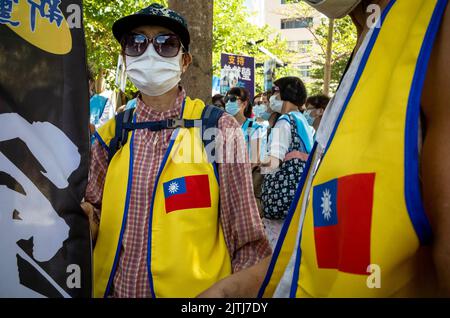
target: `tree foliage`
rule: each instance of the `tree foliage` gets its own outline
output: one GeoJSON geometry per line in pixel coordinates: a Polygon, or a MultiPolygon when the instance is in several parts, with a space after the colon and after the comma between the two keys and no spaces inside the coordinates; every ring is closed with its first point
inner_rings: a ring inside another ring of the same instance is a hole
{"type": "MultiPolygon", "coordinates": [[[[287,44],[274,30],[267,26],[261,28],[248,22],[249,12],[245,9],[244,0],[214,0],[213,53],[213,71],[214,75],[220,76],[220,53],[230,53],[251,56],[255,57],[256,63],[260,64],[269,59],[267,55],[259,51],[257,46],[249,44],[253,41],[265,40],[260,44],[266,48],[283,61],[290,62],[292,55],[287,49],[287,44]]],[[[112,25],[119,18],[135,12],[155,2],[167,5],[167,0],[118,0],[114,1],[106,0],[84,0],[84,19],[88,58],[88,62],[95,75],[103,72],[109,87],[114,87],[114,76],[120,51],[120,47],[112,34],[112,25]]],[[[256,85],[257,92],[263,90],[263,67],[257,68],[256,85]]],[[[289,66],[277,68],[277,77],[290,74],[293,70],[289,66]]],[[[129,94],[133,89],[129,82],[126,90],[129,94]]]]}
{"type": "MultiPolygon", "coordinates": [[[[291,18],[314,17],[320,21],[320,25],[315,24],[305,28],[310,32],[314,39],[314,43],[308,53],[313,65],[310,74],[313,81],[307,84],[310,94],[319,94],[323,92],[324,78],[324,72],[327,48],[328,40],[329,20],[313,8],[302,1],[290,0],[279,13],[286,18],[291,18]]],[[[334,24],[333,41],[331,59],[331,80],[330,91],[335,92],[353,50],[356,44],[357,33],[350,17],[342,19],[334,20],[334,24]]]]}
{"type": "MultiPolygon", "coordinates": [[[[356,29],[350,17],[345,17],[347,18],[335,20],[333,38],[332,55],[331,64],[332,68],[331,77],[330,91],[335,92],[347,65],[357,41],[357,36],[356,29]]],[[[314,81],[311,87],[312,93],[320,93],[323,87],[325,56],[322,49],[315,52],[313,59],[313,68],[311,72],[311,76],[314,80],[314,81]]],[[[321,21],[321,25],[315,30],[316,37],[319,45],[323,48],[327,46],[328,24],[328,19],[324,19],[321,21]]]]}

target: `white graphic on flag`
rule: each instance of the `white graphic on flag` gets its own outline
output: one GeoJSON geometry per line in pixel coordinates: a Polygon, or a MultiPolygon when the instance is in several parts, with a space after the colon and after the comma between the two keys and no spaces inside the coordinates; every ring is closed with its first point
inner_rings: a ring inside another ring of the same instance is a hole
{"type": "Polygon", "coordinates": [[[169,186],[169,189],[168,189],[171,194],[174,194],[178,192],[179,188],[179,186],[177,182],[171,182],[169,186]]]}
{"type": "Polygon", "coordinates": [[[322,205],[321,203],[322,211],[322,215],[323,215],[325,220],[328,221],[331,219],[332,207],[331,209],[332,204],[331,195],[330,191],[327,188],[323,193],[321,200],[322,200],[322,205]]]}
{"type": "MultiPolygon", "coordinates": [[[[17,255],[19,255],[39,272],[63,297],[70,297],[46,272],[17,245],[17,241],[33,239],[33,258],[39,262],[45,262],[51,260],[62,247],[64,242],[69,236],[69,227],[63,218],[58,215],[49,201],[23,172],[0,151],[0,171],[9,175],[17,181],[24,190],[25,194],[13,190],[4,185],[0,185],[0,297],[45,297],[39,293],[28,288],[20,283],[17,255]]],[[[60,129],[48,122],[36,122],[31,124],[19,115],[14,113],[0,114],[0,142],[16,139],[22,140],[43,168],[42,174],[58,188],[63,189],[69,185],[68,178],[78,168],[81,159],[78,149],[60,129]]]]}

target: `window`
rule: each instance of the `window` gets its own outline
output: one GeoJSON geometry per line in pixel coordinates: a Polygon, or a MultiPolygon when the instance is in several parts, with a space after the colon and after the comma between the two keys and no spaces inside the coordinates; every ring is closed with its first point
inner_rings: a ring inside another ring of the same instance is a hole
{"type": "Polygon", "coordinates": [[[311,48],[312,42],[311,40],[301,40],[303,41],[299,41],[298,47],[298,51],[301,53],[305,53],[309,52],[310,48],[311,48]]]}
{"type": "Polygon", "coordinates": [[[287,42],[288,46],[288,50],[292,52],[301,53],[308,53],[310,50],[312,43],[312,41],[310,40],[303,40],[299,41],[289,41],[287,42]]]}
{"type": "Polygon", "coordinates": [[[311,17],[307,17],[307,18],[287,19],[282,19],[281,22],[281,29],[287,29],[304,28],[312,26],[313,22],[313,18],[311,17]]]}
{"type": "Polygon", "coordinates": [[[288,50],[292,52],[297,52],[299,48],[298,45],[299,42],[297,41],[289,41],[287,42],[288,46],[288,50]]]}
{"type": "Polygon", "coordinates": [[[298,68],[300,75],[303,78],[309,78],[310,76],[311,65],[299,65],[298,68]]]}

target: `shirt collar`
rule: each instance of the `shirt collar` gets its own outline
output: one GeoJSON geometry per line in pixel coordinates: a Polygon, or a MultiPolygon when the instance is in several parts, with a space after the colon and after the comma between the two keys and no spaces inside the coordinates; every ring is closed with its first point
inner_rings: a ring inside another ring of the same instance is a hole
{"type": "Polygon", "coordinates": [[[161,112],[156,111],[151,105],[146,105],[140,95],[137,99],[136,112],[136,122],[141,122],[162,120],[170,118],[178,118],[181,116],[181,112],[184,101],[186,97],[186,92],[180,85],[178,95],[174,102],[173,106],[168,110],[161,112]]]}

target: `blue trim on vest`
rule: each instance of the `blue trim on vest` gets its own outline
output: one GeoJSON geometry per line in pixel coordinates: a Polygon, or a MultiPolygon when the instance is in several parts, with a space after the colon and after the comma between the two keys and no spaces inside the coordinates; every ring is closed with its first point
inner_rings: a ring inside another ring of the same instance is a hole
{"type": "MultiPolygon", "coordinates": [[[[168,147],[162,161],[156,178],[154,187],[152,195],[152,200],[150,208],[149,223],[148,231],[147,254],[147,269],[150,288],[152,298],[156,298],[156,295],[153,280],[151,269],[151,253],[152,231],[152,225],[154,206],[155,197],[158,183],[162,173],[166,165],[168,159],[177,137],[180,130],[180,128],[176,128],[173,133],[168,147]]],[[[183,118],[185,106],[186,99],[184,99],[181,111],[180,119],[183,118]]],[[[219,183],[219,178],[216,165],[213,164],[215,174],[219,183]]]]}
{"type": "Polygon", "coordinates": [[[156,177],[153,191],[152,196],[152,200],[150,208],[149,223],[148,231],[147,256],[147,266],[148,276],[152,298],[156,298],[156,292],[155,294],[153,279],[151,269],[151,254],[152,248],[151,250],[152,234],[152,223],[154,207],[155,195],[156,195],[157,187],[160,177],[163,171],[174,144],[177,136],[180,129],[178,127],[174,132],[166,152],[160,166],[159,171],[156,177]]]}
{"type": "MultiPolygon", "coordinates": [[[[302,254],[301,245],[303,230],[303,224],[300,230],[299,238],[298,243],[298,248],[296,252],[296,257],[295,264],[291,286],[290,291],[290,298],[295,298],[297,292],[299,276],[300,266],[302,254]]],[[[304,184],[302,184],[301,190],[299,195],[295,197],[295,204],[292,205],[292,206],[294,213],[298,205],[298,202],[302,193],[304,184]]],[[[311,160],[310,164],[311,166],[313,156],[311,155],[308,161],[311,160]]],[[[315,151],[316,145],[315,143],[313,150],[315,151]]],[[[305,176],[305,181],[302,183],[306,183],[306,178],[305,176]]],[[[308,167],[308,173],[309,171],[309,167],[308,167]]],[[[305,212],[305,216],[306,218],[306,214],[305,212]]],[[[301,220],[301,216],[300,214],[300,218],[301,220]]],[[[299,222],[301,221],[300,219],[299,222]]]]}
{"type": "Polygon", "coordinates": [[[354,79],[350,90],[344,105],[339,115],[334,128],[327,145],[322,158],[323,159],[327,153],[330,146],[334,138],[335,134],[344,114],[349,103],[354,93],[359,82],[368,60],[370,56],[374,46],[385,20],[387,15],[390,11],[390,10],[396,2],[396,0],[391,0],[388,4],[384,10],[381,17],[381,28],[375,28],[362,59],[357,72],[354,79]]]}
{"type": "Polygon", "coordinates": [[[109,148],[101,137],[97,131],[96,130],[93,136],[97,139],[100,144],[105,150],[109,152],[109,148]]]}
{"type": "Polygon", "coordinates": [[[294,198],[287,215],[282,227],[269,267],[264,280],[257,297],[262,298],[266,288],[269,282],[272,275],[280,252],[289,228],[297,207],[297,205],[304,187],[311,165],[313,157],[317,147],[317,143],[315,143],[312,150],[307,162],[305,166],[304,172],[299,182],[299,185],[296,191],[294,198]]]}
{"type": "MultiPolygon", "coordinates": [[[[376,29],[373,34],[367,47],[358,69],[358,71],[353,82],[351,89],[348,95],[344,106],[340,113],[336,124],[334,128],[328,144],[326,148],[322,157],[322,161],[328,150],[334,137],[341,120],[350,101],[354,93],[365,68],[369,58],[377,40],[383,24],[390,10],[396,1],[392,0],[387,6],[383,12],[381,19],[381,27],[376,29]]],[[[301,262],[301,243],[302,233],[300,233],[299,243],[299,247],[297,251],[295,266],[290,291],[290,297],[295,298],[297,292],[300,276],[299,274],[301,262]]]]}
{"type": "Polygon", "coordinates": [[[429,62],[433,47],[448,0],[439,0],[436,6],[421,49],[411,89],[411,94],[409,100],[406,117],[405,138],[405,197],[407,209],[413,226],[422,245],[431,243],[432,229],[425,211],[421,195],[419,175],[419,161],[418,138],[420,110],[420,103],[429,62]]]}
{"type": "Polygon", "coordinates": [[[213,162],[210,164],[212,164],[214,171],[215,176],[218,183],[220,189],[220,180],[219,175],[218,166],[217,162],[213,162]]]}
{"type": "Polygon", "coordinates": [[[104,295],[105,299],[109,294],[115,274],[117,266],[119,260],[120,252],[122,244],[123,236],[127,219],[128,214],[129,204],[131,193],[131,189],[133,177],[133,158],[134,132],[132,134],[130,145],[130,154],[129,175],[127,187],[127,191],[125,205],[125,209],[120,233],[119,240],[115,256],[114,261],[113,267],[109,278],[106,290],[104,295]]]}
{"type": "Polygon", "coordinates": [[[289,297],[292,298],[296,298],[296,292],[297,294],[299,275],[300,269],[300,265],[302,254],[301,246],[302,236],[302,227],[300,234],[298,248],[296,252],[296,257],[294,270],[290,289],[290,293],[289,297]]]}
{"type": "Polygon", "coordinates": [[[184,114],[186,99],[186,97],[185,97],[182,103],[181,112],[180,110],[180,115],[179,119],[182,119],[184,114]]]}
{"type": "MultiPolygon", "coordinates": [[[[311,162],[317,147],[317,141],[314,145],[307,163],[306,169],[307,173],[304,173],[301,180],[287,217],[283,225],[267,274],[262,286],[258,295],[261,298],[268,284],[271,277],[278,257],[288,229],[296,209],[310,168],[311,162]]],[[[322,161],[330,146],[348,104],[351,99],[369,58],[379,34],[381,27],[375,30],[369,42],[354,79],[352,86],[345,102],[345,106],[342,109],[334,128],[327,146],[322,157],[322,161]]],[[[381,25],[385,20],[387,15],[394,4],[395,4],[396,0],[392,0],[387,6],[383,12],[381,19],[381,25]]],[[[296,262],[296,266],[300,267],[301,255],[301,233],[300,235],[299,249],[297,251],[296,262]]],[[[291,288],[290,295],[294,294],[295,295],[298,284],[291,283],[291,288]],[[295,290],[292,289],[294,284],[295,290]]],[[[299,269],[295,268],[293,277],[297,274],[297,282],[299,277],[299,269]]]]}

